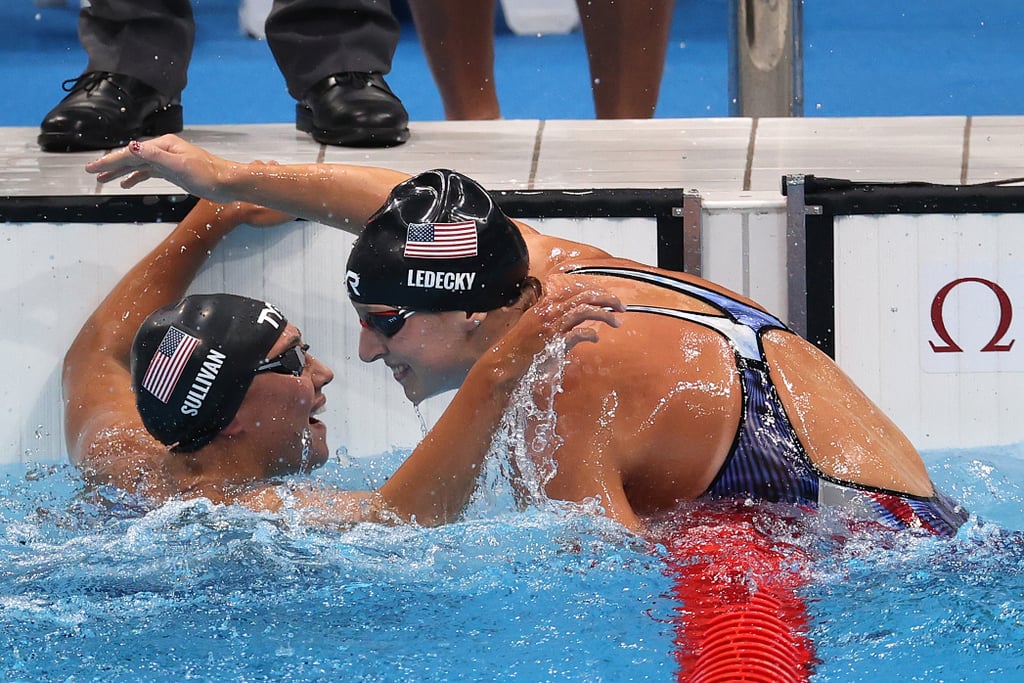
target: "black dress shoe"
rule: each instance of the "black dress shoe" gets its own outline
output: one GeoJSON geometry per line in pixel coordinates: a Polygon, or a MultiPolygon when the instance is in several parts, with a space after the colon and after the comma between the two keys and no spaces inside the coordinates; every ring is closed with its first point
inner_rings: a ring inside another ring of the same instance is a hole
{"type": "Polygon", "coordinates": [[[333,74],[314,85],[296,106],[296,126],[298,130],[310,133],[315,140],[323,144],[358,147],[388,147],[402,144],[408,140],[408,115],[403,105],[387,85],[379,73],[350,73],[333,74]]]}
{"type": "Polygon", "coordinates": [[[79,77],[64,82],[63,89],[69,93],[42,121],[38,144],[44,151],[61,152],[107,149],[125,145],[132,139],[179,132],[183,128],[182,109],[177,98],[165,96],[137,79],[128,76],[106,72],[87,72],[79,77]]]}

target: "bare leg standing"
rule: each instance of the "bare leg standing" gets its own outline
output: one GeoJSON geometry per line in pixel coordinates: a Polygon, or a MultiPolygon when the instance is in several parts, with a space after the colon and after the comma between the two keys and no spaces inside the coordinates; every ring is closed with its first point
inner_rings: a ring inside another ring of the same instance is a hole
{"type": "Polygon", "coordinates": [[[448,120],[500,119],[501,114],[494,79],[494,29],[496,0],[413,0],[409,4],[425,55],[440,93],[448,120]]]}
{"type": "Polygon", "coordinates": [[[595,108],[597,118],[649,118],[653,116],[658,99],[674,5],[674,0],[577,0],[588,55],[595,108]]]}

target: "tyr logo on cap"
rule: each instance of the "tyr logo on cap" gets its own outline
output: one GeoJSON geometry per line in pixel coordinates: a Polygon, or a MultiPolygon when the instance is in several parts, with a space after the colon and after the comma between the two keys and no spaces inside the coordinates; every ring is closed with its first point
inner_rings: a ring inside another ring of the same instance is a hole
{"type": "Polygon", "coordinates": [[[268,323],[275,329],[281,329],[282,323],[286,323],[285,316],[274,306],[268,302],[264,302],[264,307],[258,314],[256,322],[259,324],[268,323]]]}
{"type": "Polygon", "coordinates": [[[346,282],[350,291],[357,296],[362,296],[361,292],[359,292],[359,287],[361,278],[359,274],[349,269],[346,274],[346,282]]]}

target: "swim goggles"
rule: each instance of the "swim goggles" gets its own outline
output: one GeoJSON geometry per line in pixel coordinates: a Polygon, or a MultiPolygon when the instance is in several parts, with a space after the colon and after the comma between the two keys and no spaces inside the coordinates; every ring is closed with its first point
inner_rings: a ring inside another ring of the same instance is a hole
{"type": "Polygon", "coordinates": [[[360,325],[364,328],[375,331],[388,338],[392,337],[402,329],[407,319],[413,315],[416,311],[405,309],[393,309],[391,310],[368,312],[359,316],[360,325]]]}
{"type": "Polygon", "coordinates": [[[272,372],[280,374],[290,374],[296,377],[301,376],[307,363],[306,354],[310,347],[307,343],[289,348],[274,358],[265,360],[255,369],[254,373],[272,372]]]}

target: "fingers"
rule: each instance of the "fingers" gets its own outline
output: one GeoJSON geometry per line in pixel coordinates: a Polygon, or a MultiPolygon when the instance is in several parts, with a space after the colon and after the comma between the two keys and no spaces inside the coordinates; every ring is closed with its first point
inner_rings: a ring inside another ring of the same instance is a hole
{"type": "Polygon", "coordinates": [[[97,182],[105,184],[115,180],[130,173],[131,169],[124,168],[126,169],[119,169],[115,171],[104,171],[100,172],[94,171],[89,171],[95,173],[97,182]]]}
{"type": "Polygon", "coordinates": [[[173,136],[164,136],[144,142],[133,139],[127,146],[127,151],[131,159],[130,163],[137,168],[146,171],[152,176],[164,176],[175,167],[175,162],[181,155],[177,147],[184,142],[173,136]]]}
{"type": "Polygon", "coordinates": [[[104,155],[86,164],[85,168],[88,173],[96,174],[98,182],[108,182],[128,173],[136,166],[133,158],[127,147],[124,147],[104,155]]]}
{"type": "Polygon", "coordinates": [[[85,168],[88,173],[96,174],[98,183],[108,183],[123,177],[122,187],[131,187],[145,180],[155,177],[163,177],[164,172],[171,166],[177,150],[188,144],[171,134],[150,140],[144,141],[132,140],[126,146],[110,152],[86,164],[85,168]]]}
{"type": "Polygon", "coordinates": [[[523,315],[520,332],[527,338],[533,337],[533,342],[521,344],[519,348],[524,352],[533,351],[532,346],[558,338],[563,338],[569,349],[582,342],[597,342],[599,337],[598,329],[601,324],[616,328],[622,324],[617,314],[626,309],[617,296],[604,290],[589,288],[577,282],[569,281],[561,282],[547,282],[545,296],[523,315]]]}
{"type": "Polygon", "coordinates": [[[553,327],[553,332],[566,338],[572,337],[577,340],[573,344],[583,341],[597,341],[597,327],[592,323],[603,324],[616,329],[621,325],[621,319],[615,314],[623,310],[618,298],[604,293],[599,294],[589,292],[579,294],[565,302],[557,305],[550,315],[549,325],[553,327]]]}
{"type": "Polygon", "coordinates": [[[582,324],[593,321],[617,328],[622,324],[615,311],[607,307],[587,304],[582,304],[576,306],[562,316],[563,334],[582,324]]]}
{"type": "Polygon", "coordinates": [[[104,155],[97,159],[87,163],[85,168],[88,173],[96,174],[96,180],[100,183],[109,183],[123,177],[122,187],[132,187],[153,175],[147,170],[143,170],[147,162],[143,159],[138,159],[129,147],[139,144],[134,141],[127,146],[104,155]]]}
{"type": "Polygon", "coordinates": [[[135,186],[153,177],[149,171],[145,170],[137,170],[128,174],[120,184],[121,187],[127,189],[135,186]]]}
{"type": "Polygon", "coordinates": [[[569,275],[561,274],[556,274],[547,276],[543,283],[544,299],[551,301],[569,300],[575,297],[580,301],[587,301],[594,305],[611,307],[621,312],[625,310],[624,306],[616,295],[606,290],[591,285],[569,275]]]}
{"type": "Polygon", "coordinates": [[[567,351],[572,349],[578,344],[583,342],[596,343],[598,340],[598,332],[594,328],[587,326],[581,326],[572,329],[563,336],[566,346],[567,351]]]}
{"type": "Polygon", "coordinates": [[[594,321],[617,328],[621,323],[616,313],[625,311],[625,307],[619,298],[612,293],[598,288],[588,287],[582,283],[560,276],[549,278],[545,285],[544,297],[534,306],[535,312],[548,326],[554,326],[553,332],[564,334],[586,321],[594,321]]]}
{"type": "Polygon", "coordinates": [[[537,305],[534,313],[540,320],[542,325],[548,328],[551,333],[564,334],[579,325],[589,321],[594,321],[606,324],[612,327],[618,327],[621,323],[616,313],[619,309],[617,298],[610,299],[605,296],[598,297],[581,294],[566,300],[550,301],[537,305]]]}

